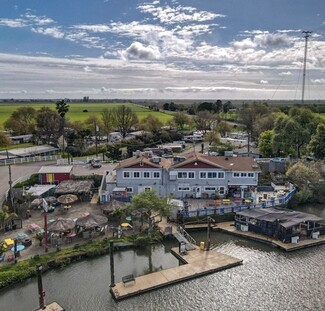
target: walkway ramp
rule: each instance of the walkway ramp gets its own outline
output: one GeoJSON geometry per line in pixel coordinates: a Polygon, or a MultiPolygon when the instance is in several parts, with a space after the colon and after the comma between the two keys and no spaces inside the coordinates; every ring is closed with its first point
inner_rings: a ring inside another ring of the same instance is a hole
{"type": "Polygon", "coordinates": [[[168,235],[172,235],[180,242],[182,242],[186,244],[186,249],[187,251],[196,249],[196,242],[184,229],[184,228],[173,223],[169,223],[168,224],[167,219],[168,218],[162,217],[161,222],[160,220],[157,224],[159,228],[161,233],[165,236],[168,235]]]}

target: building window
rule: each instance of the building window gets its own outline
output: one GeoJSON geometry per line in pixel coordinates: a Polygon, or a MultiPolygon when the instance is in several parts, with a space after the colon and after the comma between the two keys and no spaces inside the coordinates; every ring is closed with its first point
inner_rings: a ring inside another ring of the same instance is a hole
{"type": "Polygon", "coordinates": [[[254,175],[256,174],[252,173],[248,173],[248,177],[253,178],[254,178],[254,175]]]}
{"type": "Polygon", "coordinates": [[[241,177],[247,177],[247,173],[241,173],[241,177]]]}
{"type": "Polygon", "coordinates": [[[216,191],[216,187],[214,186],[207,186],[203,188],[205,189],[203,190],[208,191],[216,191]]]}
{"type": "Polygon", "coordinates": [[[207,177],[210,178],[216,178],[217,177],[217,173],[215,172],[208,172],[208,173],[207,177]]]}
{"type": "Polygon", "coordinates": [[[233,173],[233,177],[240,177],[240,174],[238,172],[234,172],[236,173],[233,173]]]}
{"type": "Polygon", "coordinates": [[[127,193],[133,193],[133,188],[131,187],[127,187],[126,189],[127,193]]]}
{"type": "Polygon", "coordinates": [[[178,172],[178,176],[177,174],[178,178],[179,179],[186,179],[187,177],[187,172],[178,172]]]}
{"type": "Polygon", "coordinates": [[[130,172],[126,171],[127,172],[123,172],[123,178],[131,178],[130,172]]]}
{"type": "Polygon", "coordinates": [[[190,179],[194,179],[195,177],[195,172],[188,172],[188,178],[190,179]]]}
{"type": "Polygon", "coordinates": [[[218,178],[220,179],[224,179],[225,177],[225,173],[223,172],[218,172],[218,178]]]}
{"type": "Polygon", "coordinates": [[[224,195],[225,193],[225,187],[219,187],[219,193],[220,195],[224,195]]]}
{"type": "Polygon", "coordinates": [[[190,191],[190,187],[188,186],[179,186],[178,189],[178,191],[190,191]]]}
{"type": "Polygon", "coordinates": [[[153,178],[160,178],[160,172],[153,172],[153,178]]]}
{"type": "Polygon", "coordinates": [[[140,172],[133,172],[133,178],[140,178],[140,172]]]}
{"type": "Polygon", "coordinates": [[[205,179],[206,177],[206,172],[200,172],[200,179],[205,179]]]}
{"type": "Polygon", "coordinates": [[[150,172],[143,172],[143,178],[150,178],[150,172]]]}
{"type": "Polygon", "coordinates": [[[147,192],[147,191],[151,191],[153,189],[150,187],[144,187],[144,191],[147,192]]]}

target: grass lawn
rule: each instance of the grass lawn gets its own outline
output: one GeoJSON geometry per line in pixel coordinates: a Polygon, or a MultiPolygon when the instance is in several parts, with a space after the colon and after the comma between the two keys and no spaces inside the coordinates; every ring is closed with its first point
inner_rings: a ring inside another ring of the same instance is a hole
{"type": "MultiPolygon", "coordinates": [[[[133,104],[129,103],[125,104],[113,103],[69,103],[69,111],[66,116],[70,121],[84,121],[90,116],[94,115],[101,118],[101,113],[105,107],[110,110],[116,108],[121,105],[124,105],[131,108],[137,115],[140,120],[144,118],[150,114],[156,116],[161,122],[165,124],[168,120],[172,119],[173,115],[163,112],[153,111],[143,106],[133,104]],[[89,112],[82,112],[86,110],[89,112]]],[[[2,128],[5,121],[9,118],[13,111],[17,110],[20,107],[25,106],[32,107],[37,110],[44,106],[55,110],[55,103],[44,103],[40,102],[38,103],[18,103],[20,104],[10,103],[0,104],[0,128],[2,128]]]]}

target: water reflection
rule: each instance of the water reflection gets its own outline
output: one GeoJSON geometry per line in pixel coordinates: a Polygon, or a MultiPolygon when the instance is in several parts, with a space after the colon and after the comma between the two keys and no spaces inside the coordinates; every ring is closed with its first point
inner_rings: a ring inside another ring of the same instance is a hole
{"type": "MultiPolygon", "coordinates": [[[[212,232],[211,237],[212,247],[211,251],[216,250],[243,259],[243,265],[230,269],[154,291],[119,302],[114,302],[109,293],[110,276],[109,267],[109,255],[78,263],[63,269],[51,271],[44,276],[43,281],[46,292],[46,301],[58,301],[69,311],[108,310],[119,311],[142,310],[146,311],[153,310],[183,310],[219,310],[223,311],[262,310],[325,310],[324,287],[325,263],[325,245],[289,253],[284,252],[274,247],[236,237],[218,232],[212,232]]],[[[115,281],[120,281],[123,275],[131,273],[138,275],[179,265],[178,260],[169,253],[170,248],[178,246],[175,241],[166,241],[166,245],[158,245],[144,249],[129,250],[115,254],[115,281]]],[[[33,310],[38,306],[37,287],[36,278],[9,289],[0,292],[0,302],[1,310],[11,310],[20,311],[33,310]]],[[[193,232],[193,237],[198,241],[206,241],[206,232],[193,232]]]]}

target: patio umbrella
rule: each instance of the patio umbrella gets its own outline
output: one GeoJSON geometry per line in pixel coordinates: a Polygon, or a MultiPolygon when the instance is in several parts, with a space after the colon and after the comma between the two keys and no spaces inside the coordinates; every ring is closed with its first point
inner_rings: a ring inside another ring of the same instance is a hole
{"type": "Polygon", "coordinates": [[[123,227],[127,227],[132,226],[128,223],[121,223],[121,225],[119,226],[123,227]]]}
{"type": "Polygon", "coordinates": [[[29,231],[33,233],[34,232],[42,228],[38,225],[34,223],[33,223],[31,224],[30,224],[27,226],[29,231]]]}
{"type": "Polygon", "coordinates": [[[53,232],[65,232],[70,230],[74,228],[75,226],[75,222],[72,220],[74,219],[66,218],[59,218],[49,224],[47,228],[48,228],[48,231],[53,232]]]}
{"type": "Polygon", "coordinates": [[[107,224],[108,220],[108,218],[104,216],[90,213],[91,214],[78,218],[76,221],[76,225],[82,227],[86,229],[90,229],[107,224]]]}
{"type": "Polygon", "coordinates": [[[120,210],[126,209],[126,203],[124,202],[114,200],[112,201],[107,202],[102,206],[101,207],[102,211],[107,212],[113,212],[118,209],[122,209],[120,210]]]}
{"type": "Polygon", "coordinates": [[[70,194],[65,194],[67,195],[62,195],[57,198],[57,201],[61,203],[62,204],[71,204],[78,200],[78,197],[76,195],[70,194]]]}
{"type": "Polygon", "coordinates": [[[42,199],[41,198],[37,198],[35,199],[31,202],[31,206],[40,206],[42,203],[42,199]]]}

